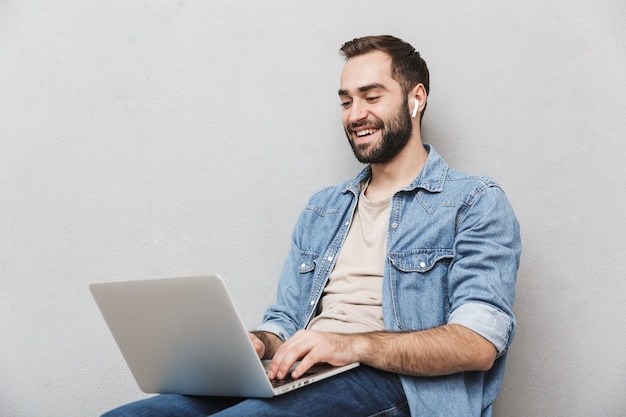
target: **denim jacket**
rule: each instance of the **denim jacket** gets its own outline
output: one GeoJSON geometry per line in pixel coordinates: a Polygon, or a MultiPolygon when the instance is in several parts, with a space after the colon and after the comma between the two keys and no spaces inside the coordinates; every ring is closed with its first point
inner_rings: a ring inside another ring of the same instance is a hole
{"type": "MultiPolygon", "coordinates": [[[[464,174],[449,167],[432,146],[424,145],[429,155],[420,174],[410,185],[396,193],[392,198],[387,237],[387,254],[384,270],[382,294],[383,314],[386,329],[390,331],[419,331],[451,323],[462,325],[482,335],[496,347],[498,355],[492,368],[485,372],[468,372],[436,377],[416,377],[399,375],[413,416],[491,416],[491,405],[497,395],[503,378],[506,353],[514,332],[515,318],[512,309],[515,292],[514,286],[521,253],[520,231],[515,215],[501,188],[492,179],[464,174]]],[[[285,341],[299,329],[304,329],[315,314],[318,303],[350,226],[362,184],[371,176],[371,169],[367,166],[356,178],[337,186],[324,189],[313,196],[297,221],[292,236],[292,247],[280,276],[277,301],[267,309],[260,330],[270,331],[285,341]]]]}

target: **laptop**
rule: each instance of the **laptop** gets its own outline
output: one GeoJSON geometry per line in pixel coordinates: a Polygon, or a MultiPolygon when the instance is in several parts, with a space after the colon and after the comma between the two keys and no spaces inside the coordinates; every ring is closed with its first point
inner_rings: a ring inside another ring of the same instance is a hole
{"type": "Polygon", "coordinates": [[[223,280],[219,275],[206,276],[170,278],[90,284],[89,288],[139,388],[146,393],[174,393],[188,395],[252,397],[271,397],[297,389],[353,368],[360,364],[354,363],[341,367],[319,364],[297,380],[270,381],[266,374],[267,361],[262,361],[258,358],[245,327],[237,312],[223,280]]]}

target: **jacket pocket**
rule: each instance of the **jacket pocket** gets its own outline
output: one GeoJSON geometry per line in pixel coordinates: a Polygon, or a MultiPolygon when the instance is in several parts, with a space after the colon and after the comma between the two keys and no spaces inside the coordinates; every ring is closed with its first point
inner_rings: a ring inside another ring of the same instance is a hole
{"type": "Polygon", "coordinates": [[[298,269],[300,285],[306,285],[308,293],[313,289],[310,286],[314,283],[314,276],[316,271],[319,254],[309,251],[301,251],[298,260],[298,269]]]}
{"type": "Polygon", "coordinates": [[[301,274],[305,274],[313,272],[315,268],[318,255],[314,253],[310,252],[301,252],[298,265],[298,270],[301,274]]]}
{"type": "Polygon", "coordinates": [[[450,305],[448,297],[448,272],[453,256],[453,251],[449,249],[419,249],[408,252],[396,252],[388,254],[390,265],[390,282],[393,306],[393,312],[396,324],[400,330],[423,330],[439,326],[445,323],[449,315],[450,305]]]}

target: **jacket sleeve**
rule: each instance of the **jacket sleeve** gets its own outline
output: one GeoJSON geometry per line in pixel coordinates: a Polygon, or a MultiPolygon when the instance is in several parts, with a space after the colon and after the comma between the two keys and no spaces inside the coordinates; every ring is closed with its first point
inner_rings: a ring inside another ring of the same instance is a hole
{"type": "Polygon", "coordinates": [[[499,355],[503,354],[512,340],[515,327],[515,318],[512,308],[515,296],[515,282],[521,254],[521,241],[519,224],[511,207],[501,188],[492,184],[486,184],[484,188],[477,190],[469,201],[466,209],[459,218],[454,246],[454,258],[450,269],[448,290],[451,309],[448,323],[459,324],[476,332],[491,342],[496,348],[499,355]]]}

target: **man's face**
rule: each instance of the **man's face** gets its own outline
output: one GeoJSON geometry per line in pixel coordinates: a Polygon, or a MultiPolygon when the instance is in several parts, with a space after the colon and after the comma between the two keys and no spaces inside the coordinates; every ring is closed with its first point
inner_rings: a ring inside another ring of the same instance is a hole
{"type": "Polygon", "coordinates": [[[347,137],[357,159],[363,163],[385,163],[394,158],[405,146],[411,137],[412,125],[407,97],[403,94],[400,84],[391,77],[391,58],[386,54],[378,51],[350,58],[346,63],[342,73],[339,94],[342,105],[342,120],[347,137]]]}

